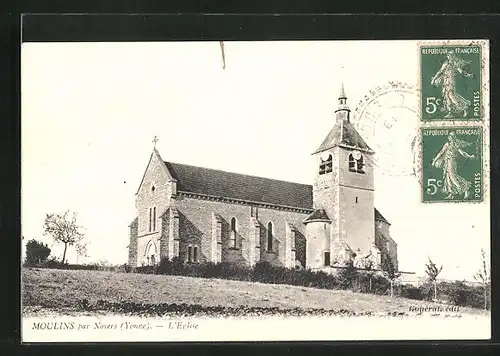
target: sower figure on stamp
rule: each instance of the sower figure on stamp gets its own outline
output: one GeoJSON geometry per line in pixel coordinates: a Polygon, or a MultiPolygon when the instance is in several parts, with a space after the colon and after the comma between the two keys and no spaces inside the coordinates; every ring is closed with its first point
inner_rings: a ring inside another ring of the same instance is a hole
{"type": "Polygon", "coordinates": [[[463,194],[465,200],[469,196],[472,183],[467,180],[458,174],[457,169],[458,154],[469,159],[473,159],[474,155],[469,154],[462,149],[471,145],[472,143],[457,138],[454,132],[451,132],[448,136],[448,141],[444,144],[442,148],[432,161],[432,166],[443,170],[443,185],[442,190],[444,194],[448,194],[444,199],[452,199],[454,196],[463,194]]]}
{"type": "Polygon", "coordinates": [[[469,78],[475,75],[465,70],[465,66],[471,62],[459,58],[453,51],[449,51],[446,56],[447,58],[437,73],[431,78],[431,85],[437,86],[441,86],[442,90],[442,95],[444,106],[441,110],[447,112],[445,118],[452,118],[454,113],[463,113],[463,117],[467,116],[467,111],[471,103],[471,102],[459,94],[458,94],[456,86],[456,76],[459,74],[469,78]]]}

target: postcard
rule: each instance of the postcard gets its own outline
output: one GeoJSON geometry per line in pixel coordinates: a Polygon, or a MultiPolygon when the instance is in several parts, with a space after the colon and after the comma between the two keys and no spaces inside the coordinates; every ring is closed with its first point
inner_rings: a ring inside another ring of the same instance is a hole
{"type": "Polygon", "coordinates": [[[21,49],[22,143],[22,342],[209,341],[299,341],[483,339],[491,338],[490,286],[489,45],[488,40],[414,40],[398,41],[223,41],[149,42],[24,42],[21,49]]]}

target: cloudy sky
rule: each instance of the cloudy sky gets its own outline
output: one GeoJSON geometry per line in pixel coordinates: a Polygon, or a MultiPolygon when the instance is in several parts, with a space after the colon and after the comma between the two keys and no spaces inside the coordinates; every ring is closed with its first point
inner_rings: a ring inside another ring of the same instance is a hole
{"type": "MultiPolygon", "coordinates": [[[[157,147],[164,160],[311,184],[315,172],[310,156],[333,126],[340,84],[344,82],[349,105],[353,111],[370,89],[394,79],[416,85],[418,60],[415,41],[371,42],[345,42],[226,42],[226,70],[222,69],[221,50],[218,42],[158,43],[24,43],[22,49],[22,232],[26,239],[34,238],[52,244],[50,237],[43,235],[42,225],[46,213],[61,212],[67,209],[77,212],[79,223],[85,227],[90,261],[106,260],[111,263],[127,262],[128,225],[134,217],[134,197],[151,153],[153,136],[159,136],[157,147]]],[[[377,207],[392,224],[391,233],[398,244],[401,269],[422,274],[428,257],[444,265],[443,277],[470,279],[480,264],[480,248],[489,249],[489,201],[479,204],[421,204],[418,180],[413,176],[393,176],[377,171],[375,200],[377,207]]],[[[408,120],[408,131],[418,120],[410,115],[399,120],[408,120]]],[[[393,142],[395,138],[388,135],[371,139],[393,142]]],[[[60,257],[63,248],[53,245],[54,254],[60,257]]],[[[77,261],[73,250],[68,253],[71,262],[77,261]]]]}

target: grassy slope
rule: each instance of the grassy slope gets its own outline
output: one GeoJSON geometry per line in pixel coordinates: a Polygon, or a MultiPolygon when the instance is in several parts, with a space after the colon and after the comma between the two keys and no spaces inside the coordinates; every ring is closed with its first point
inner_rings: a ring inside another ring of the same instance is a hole
{"type": "MultiPolygon", "coordinates": [[[[90,302],[105,300],[112,302],[127,301],[142,303],[177,303],[198,304],[204,306],[233,306],[295,308],[311,308],[337,310],[344,309],[358,313],[372,311],[376,313],[399,312],[408,312],[409,306],[429,306],[438,304],[406,299],[336,290],[325,290],[285,285],[275,285],[236,281],[175,276],[130,274],[99,271],[78,271],[39,269],[22,269],[23,306],[39,306],[58,309],[75,308],[78,300],[86,299],[90,302]]],[[[480,310],[461,308],[461,313],[486,315],[480,310]]]]}

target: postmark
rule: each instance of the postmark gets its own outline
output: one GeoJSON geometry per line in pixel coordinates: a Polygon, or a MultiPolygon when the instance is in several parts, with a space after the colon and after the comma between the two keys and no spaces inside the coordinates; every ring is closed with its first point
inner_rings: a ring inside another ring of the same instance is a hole
{"type": "Polygon", "coordinates": [[[471,120],[476,121],[483,118],[482,77],[482,48],[480,44],[468,43],[454,45],[450,44],[420,45],[419,50],[420,67],[421,113],[422,121],[451,120],[467,121],[471,120]]]}
{"type": "Polygon", "coordinates": [[[422,151],[422,202],[483,202],[484,195],[483,154],[483,129],[479,126],[470,126],[468,127],[438,127],[421,129],[422,151]]]}
{"type": "Polygon", "coordinates": [[[381,169],[381,173],[392,176],[407,176],[411,175],[418,176],[418,165],[420,138],[419,134],[418,95],[415,86],[401,81],[389,81],[389,82],[376,86],[367,93],[358,104],[354,114],[354,126],[367,141],[368,145],[376,152],[374,164],[381,169]]]}

